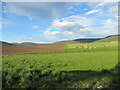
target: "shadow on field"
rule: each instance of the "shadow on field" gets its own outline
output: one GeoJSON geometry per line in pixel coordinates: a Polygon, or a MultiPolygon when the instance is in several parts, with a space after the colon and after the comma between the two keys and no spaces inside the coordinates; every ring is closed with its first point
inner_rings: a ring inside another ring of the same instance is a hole
{"type": "Polygon", "coordinates": [[[53,73],[53,71],[51,70],[44,72],[38,69],[27,71],[26,71],[23,69],[17,69],[16,71],[12,72],[3,71],[3,89],[8,88],[35,88],[39,90],[39,88],[48,88],[52,90],[54,89],[52,88],[58,88],[58,90],[62,88],[89,88],[93,89],[100,88],[109,88],[109,90],[113,90],[110,88],[114,88],[115,90],[119,90],[120,88],[120,86],[118,85],[120,81],[120,77],[119,79],[118,74],[120,74],[120,72],[118,72],[118,69],[120,69],[120,62],[116,67],[110,70],[104,70],[97,72],[99,71],[90,71],[92,70],[84,71],[62,71],[57,73],[53,73]]]}

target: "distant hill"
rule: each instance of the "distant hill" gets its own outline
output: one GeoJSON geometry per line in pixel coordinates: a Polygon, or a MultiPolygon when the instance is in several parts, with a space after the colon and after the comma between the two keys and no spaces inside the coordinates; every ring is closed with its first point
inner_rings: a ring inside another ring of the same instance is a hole
{"type": "Polygon", "coordinates": [[[2,41],[0,41],[0,47],[4,47],[11,46],[17,46],[14,44],[2,41]]]}
{"type": "Polygon", "coordinates": [[[54,44],[75,44],[79,43],[79,42],[71,40],[66,40],[68,41],[61,41],[53,43],[54,44]]]}
{"type": "Polygon", "coordinates": [[[101,39],[103,38],[81,38],[83,39],[78,39],[72,40],[62,41],[56,42],[53,44],[72,44],[85,43],[90,43],[101,39]]]}
{"type": "Polygon", "coordinates": [[[118,41],[118,37],[120,40],[120,35],[112,35],[108,36],[100,40],[94,41],[97,42],[109,42],[118,41]]]}
{"type": "Polygon", "coordinates": [[[16,43],[11,43],[3,41],[0,41],[0,47],[4,47],[13,46],[27,46],[40,45],[47,45],[49,44],[44,44],[34,43],[28,42],[16,43]]]}
{"type": "Polygon", "coordinates": [[[85,43],[98,42],[105,42],[118,41],[118,38],[120,38],[120,35],[112,35],[108,36],[104,38],[87,38],[77,39],[64,41],[61,41],[53,43],[54,44],[74,44],[81,43],[85,43]]]}
{"type": "Polygon", "coordinates": [[[24,42],[20,43],[11,43],[16,45],[19,46],[28,46],[41,45],[49,45],[47,44],[41,43],[43,44],[37,43],[27,42],[24,42]]]}
{"type": "Polygon", "coordinates": [[[76,39],[72,41],[76,41],[82,43],[89,43],[99,40],[104,39],[102,38],[85,38],[81,39],[76,39]]]}
{"type": "Polygon", "coordinates": [[[17,43],[14,45],[21,46],[29,46],[38,45],[35,43],[27,42],[23,42],[21,43],[17,43]]]}
{"type": "MultiPolygon", "coordinates": [[[[71,40],[61,41],[53,43],[54,44],[74,44],[85,43],[98,42],[109,42],[118,41],[118,37],[120,41],[120,35],[111,35],[109,36],[108,36],[104,38],[87,38],[77,39],[71,40]]],[[[29,42],[15,43],[10,43],[2,41],[0,41],[0,46],[4,46],[2,47],[9,46],[28,46],[41,45],[49,45],[47,44],[42,44],[29,42]]]]}

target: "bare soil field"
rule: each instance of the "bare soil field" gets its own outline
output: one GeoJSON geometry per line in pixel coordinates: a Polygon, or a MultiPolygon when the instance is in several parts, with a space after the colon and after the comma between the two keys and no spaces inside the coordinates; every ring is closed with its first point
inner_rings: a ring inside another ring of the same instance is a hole
{"type": "Polygon", "coordinates": [[[2,47],[2,53],[3,55],[14,54],[24,53],[28,53],[41,52],[47,52],[56,51],[60,51],[64,50],[64,49],[66,45],[42,45],[38,46],[18,46],[6,47],[2,47]]]}

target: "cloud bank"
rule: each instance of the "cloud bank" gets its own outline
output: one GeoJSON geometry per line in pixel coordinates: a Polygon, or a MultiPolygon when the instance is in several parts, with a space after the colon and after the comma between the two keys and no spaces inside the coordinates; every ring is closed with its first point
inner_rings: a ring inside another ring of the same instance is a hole
{"type": "MultiPolygon", "coordinates": [[[[59,2],[61,3],[55,2],[41,2],[37,3],[31,2],[33,3],[26,2],[23,3],[7,3],[6,8],[9,11],[7,12],[13,13],[19,16],[27,16],[32,22],[33,20],[33,18],[36,17],[40,19],[46,19],[51,20],[51,22],[49,26],[42,32],[38,32],[43,34],[43,36],[29,36],[21,37],[22,39],[27,40],[37,41],[42,42],[46,41],[47,42],[53,42],[57,41],[74,39],[78,38],[101,37],[107,36],[113,34],[117,34],[118,32],[118,8],[117,3],[108,2],[86,3],[86,9],[79,9],[78,11],[77,8],[81,5],[82,5],[81,3],[77,3],[59,2]],[[71,10],[77,10],[76,12],[74,15],[74,12],[71,14],[67,12],[71,10]],[[82,11],[82,15],[81,13],[82,11]]],[[[37,26],[40,24],[31,27],[34,29],[38,29],[42,27],[43,26],[37,26]]]]}

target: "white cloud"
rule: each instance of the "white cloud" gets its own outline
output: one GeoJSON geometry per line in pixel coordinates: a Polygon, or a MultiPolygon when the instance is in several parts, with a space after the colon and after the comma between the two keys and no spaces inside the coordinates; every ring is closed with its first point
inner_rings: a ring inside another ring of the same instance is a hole
{"type": "Polygon", "coordinates": [[[67,9],[74,9],[72,6],[67,9]]]}
{"type": "Polygon", "coordinates": [[[77,36],[75,35],[74,37],[74,33],[69,31],[62,32],[60,31],[51,31],[47,30],[49,31],[45,31],[44,35],[45,35],[48,41],[60,41],[66,38],[67,39],[69,40],[75,38],[77,36]]]}
{"type": "Polygon", "coordinates": [[[65,17],[67,18],[63,18],[60,20],[71,22],[76,22],[80,24],[85,27],[90,25],[93,24],[93,19],[85,17],[85,16],[71,15],[73,16],[65,17]]]}
{"type": "Polygon", "coordinates": [[[117,34],[118,32],[118,22],[114,21],[110,19],[107,20],[103,22],[104,26],[104,28],[103,26],[104,31],[109,31],[109,33],[113,34],[117,34]]]}
{"type": "Polygon", "coordinates": [[[51,31],[53,30],[47,30],[44,32],[44,36],[40,36],[36,37],[34,36],[22,37],[18,39],[21,40],[33,42],[53,42],[65,40],[71,40],[81,38],[97,37],[103,37],[114,34],[117,34],[117,27],[116,22],[114,22],[111,20],[107,20],[103,22],[104,26],[100,28],[96,27],[90,27],[90,26],[83,29],[78,30],[74,31],[75,30],[71,31],[67,31],[61,32],[61,30],[51,31]]]}
{"type": "Polygon", "coordinates": [[[104,0],[106,1],[98,2],[91,2],[87,4],[94,9],[96,9],[104,7],[111,7],[112,5],[118,3],[116,2],[111,2],[108,0],[104,0]]]}
{"type": "Polygon", "coordinates": [[[118,34],[118,23],[117,22],[110,19],[108,19],[102,22],[103,26],[99,28],[100,27],[89,27],[88,26],[87,31],[84,32],[88,32],[90,36],[94,36],[95,37],[96,36],[101,37],[105,37],[105,36],[118,34]]]}
{"type": "Polygon", "coordinates": [[[88,18],[87,18],[80,16],[74,16],[76,15],[64,18],[58,19],[53,21],[51,26],[48,28],[46,30],[44,34],[46,35],[44,36],[47,36],[51,38],[52,36],[52,39],[56,40],[60,40],[59,41],[65,38],[70,39],[78,38],[82,38],[85,37],[83,33],[82,34],[80,30],[85,28],[85,27],[90,25],[91,24],[92,24],[90,19],[88,18]]]}
{"type": "Polygon", "coordinates": [[[72,31],[73,29],[76,30],[83,28],[83,26],[77,22],[73,22],[63,21],[55,20],[52,24],[52,26],[48,29],[51,30],[49,29],[53,30],[51,29],[59,30],[68,31],[72,31]]]}
{"type": "Polygon", "coordinates": [[[69,39],[63,38],[65,39],[61,39],[61,41],[65,41],[69,39]]]}
{"type": "Polygon", "coordinates": [[[88,12],[84,15],[86,15],[93,14],[101,11],[99,10],[92,10],[88,12]]]}
{"type": "Polygon", "coordinates": [[[118,16],[118,6],[111,6],[113,7],[109,8],[108,12],[110,13],[107,15],[115,18],[118,16]]]}
{"type": "Polygon", "coordinates": [[[59,31],[51,31],[47,30],[46,29],[45,34],[50,35],[54,35],[62,33],[59,31]]]}
{"type": "Polygon", "coordinates": [[[88,2],[87,5],[91,7],[89,8],[93,8],[92,9],[96,7],[98,6],[96,5],[98,5],[102,2],[88,2]]]}
{"type": "Polygon", "coordinates": [[[84,32],[89,30],[85,28],[84,29],[80,29],[79,31],[83,31],[84,32]]]}
{"type": "Polygon", "coordinates": [[[39,27],[41,26],[36,25],[31,27],[35,29],[41,28],[39,27]]]}
{"type": "Polygon", "coordinates": [[[88,9],[83,9],[86,10],[88,9]]]}
{"type": "Polygon", "coordinates": [[[31,21],[32,21],[32,17],[29,15],[27,15],[28,19],[31,21]]]}
{"type": "Polygon", "coordinates": [[[98,4],[95,8],[101,7],[106,5],[112,2],[102,2],[98,4]]]}
{"type": "MultiPolygon", "coordinates": [[[[107,36],[111,34],[115,34],[118,32],[117,29],[117,21],[110,17],[116,16],[117,14],[117,6],[111,7],[108,2],[104,2],[100,3],[94,3],[94,5],[95,5],[93,9],[85,14],[84,16],[74,15],[62,18],[57,19],[54,19],[58,17],[65,14],[65,10],[68,9],[72,9],[71,4],[65,3],[37,3],[39,4],[33,3],[28,3],[30,4],[23,3],[17,4],[19,3],[9,3],[8,6],[10,11],[17,14],[22,15],[28,16],[29,19],[32,20],[32,16],[35,16],[50,19],[51,17],[54,21],[50,24],[52,25],[45,30],[46,31],[41,33],[45,35],[44,36],[38,37],[25,37],[21,39],[21,40],[25,39],[31,41],[42,42],[46,41],[47,42],[53,42],[63,40],[71,39],[71,40],[79,38],[90,37],[102,37],[107,36]],[[100,12],[104,13],[102,14],[99,13],[98,16],[97,14],[94,18],[93,18],[85,16],[85,15],[94,14],[100,12]],[[106,5],[111,8],[106,8],[110,10],[107,11],[109,17],[107,17],[107,15],[104,10],[103,6],[107,7],[106,6],[106,5]],[[104,25],[99,27],[94,27],[94,25],[99,26],[99,24],[100,24],[104,25]],[[100,19],[99,16],[99,15],[100,14],[100,19]],[[102,18],[103,16],[104,18],[104,19],[102,18]]],[[[32,26],[32,28],[40,28],[39,26],[35,25],[36,26],[32,26]]],[[[92,4],[91,5],[92,7],[92,4]]]]}
{"type": "Polygon", "coordinates": [[[64,38],[73,39],[77,38],[92,37],[103,37],[113,34],[117,34],[118,30],[117,32],[117,21],[113,20],[114,19],[101,20],[97,19],[98,26],[99,24],[103,24],[102,25],[101,27],[95,27],[91,25],[97,24],[96,23],[96,19],[94,18],[95,19],[85,18],[87,17],[72,15],[74,16],[71,16],[59,19],[53,21],[51,26],[45,31],[50,33],[48,34],[47,32],[46,35],[49,36],[53,36],[54,38],[58,38],[55,40],[62,40],[64,38]],[[57,31],[51,31],[53,30],[59,30],[57,31]]]}

